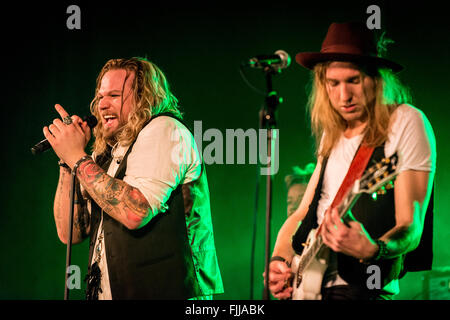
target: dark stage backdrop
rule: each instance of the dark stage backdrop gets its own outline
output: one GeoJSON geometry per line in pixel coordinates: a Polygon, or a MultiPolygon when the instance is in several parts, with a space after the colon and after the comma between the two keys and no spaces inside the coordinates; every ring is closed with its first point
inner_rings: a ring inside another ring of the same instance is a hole
{"type": "MultiPolygon", "coordinates": [[[[109,58],[146,56],[164,71],[183,109],[187,123],[193,126],[194,120],[201,120],[203,132],[214,127],[225,136],[226,129],[249,129],[258,127],[258,114],[264,98],[248,87],[238,71],[241,62],[258,54],[270,54],[279,49],[287,51],[293,59],[297,51],[318,51],[330,23],[352,20],[367,21],[366,9],[372,2],[340,2],[305,6],[299,1],[291,4],[275,1],[271,4],[221,3],[153,5],[151,1],[143,5],[128,1],[90,4],[75,1],[55,4],[14,5],[3,10],[2,31],[3,79],[2,164],[0,242],[0,299],[63,299],[66,246],[58,241],[52,212],[53,198],[58,178],[57,156],[51,151],[35,157],[30,154],[30,147],[43,138],[42,128],[58,116],[53,105],[60,102],[70,113],[85,115],[94,93],[96,75],[109,58]],[[66,8],[72,4],[78,4],[81,10],[81,30],[68,30],[66,8]]],[[[449,120],[449,23],[442,3],[408,2],[393,5],[380,2],[382,26],[396,43],[390,45],[388,57],[407,67],[399,76],[412,90],[415,105],[424,111],[433,125],[438,149],[435,201],[434,268],[439,269],[450,265],[449,234],[450,219],[448,191],[450,187],[449,120]]],[[[250,263],[257,167],[253,164],[238,164],[212,164],[207,166],[216,245],[226,293],[216,299],[250,299],[250,263]]],[[[290,67],[274,78],[274,87],[284,99],[277,112],[280,142],[279,153],[280,167],[273,179],[272,247],[279,229],[286,217],[286,190],[283,179],[293,166],[315,161],[313,141],[305,108],[310,80],[310,74],[294,62],[290,67]]],[[[261,178],[257,219],[255,274],[253,291],[255,299],[262,299],[262,274],[264,267],[264,215],[265,179],[261,178]]],[[[401,299],[420,299],[424,297],[422,290],[422,273],[410,273],[401,282],[401,299]]],[[[80,266],[84,278],[87,264],[87,242],[73,247],[73,264],[80,266]]],[[[261,70],[247,70],[248,79],[256,86],[264,90],[264,79],[261,70]]],[[[71,292],[72,299],[84,299],[83,288],[71,292]]]]}

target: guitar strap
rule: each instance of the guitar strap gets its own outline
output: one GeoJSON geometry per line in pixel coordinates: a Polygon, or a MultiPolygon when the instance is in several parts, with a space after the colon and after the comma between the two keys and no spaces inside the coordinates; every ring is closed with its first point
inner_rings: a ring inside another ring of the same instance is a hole
{"type": "MultiPolygon", "coordinates": [[[[338,205],[352,187],[356,179],[359,179],[362,175],[374,150],[374,148],[361,143],[354,157],[347,173],[335,197],[331,206],[334,207],[338,205]]],[[[316,187],[314,198],[310,204],[308,212],[297,231],[292,238],[292,246],[296,253],[300,255],[303,250],[302,243],[306,242],[306,239],[311,229],[317,228],[317,208],[322,188],[322,184],[326,165],[327,165],[328,157],[322,161],[322,166],[319,181],[316,187]]]]}
{"type": "MultiPolygon", "coordinates": [[[[374,148],[368,146],[364,144],[361,144],[357,151],[355,156],[341,185],[330,207],[333,208],[339,206],[342,201],[351,189],[357,179],[360,179],[372,155],[374,148]]],[[[322,224],[317,231],[320,232],[322,224]]]]}

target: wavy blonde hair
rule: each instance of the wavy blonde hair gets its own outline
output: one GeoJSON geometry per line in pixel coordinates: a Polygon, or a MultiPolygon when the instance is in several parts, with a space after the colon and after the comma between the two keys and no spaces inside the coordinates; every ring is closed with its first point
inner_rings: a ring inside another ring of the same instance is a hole
{"type": "MultiPolygon", "coordinates": [[[[154,64],[145,58],[134,57],[129,59],[110,59],[104,66],[98,75],[96,83],[95,96],[90,105],[91,113],[96,116],[98,123],[93,132],[95,139],[93,146],[93,152],[99,155],[106,151],[107,141],[103,133],[103,127],[100,114],[98,107],[99,100],[98,95],[102,79],[106,72],[111,70],[124,69],[127,73],[123,85],[133,72],[135,76],[132,86],[132,92],[134,104],[132,109],[125,124],[122,128],[117,138],[117,142],[123,145],[129,145],[136,139],[139,133],[151,117],[161,113],[168,112],[181,119],[182,115],[178,108],[178,100],[171,92],[165,76],[161,70],[154,64]]],[[[123,104],[123,95],[122,97],[122,106],[123,104]]]]}
{"type": "MultiPolygon", "coordinates": [[[[389,69],[380,68],[378,69],[360,67],[361,74],[362,78],[367,77],[371,77],[375,83],[375,101],[372,103],[364,103],[365,113],[367,117],[367,124],[364,130],[364,141],[367,145],[375,147],[380,145],[387,140],[391,115],[400,104],[409,103],[411,99],[408,89],[402,85],[397,76],[389,69]]],[[[332,106],[326,88],[326,71],[331,61],[318,63],[314,68],[313,73],[313,83],[311,92],[308,101],[308,108],[311,118],[311,128],[316,140],[316,155],[326,157],[330,155],[332,149],[340,138],[347,126],[346,122],[336,110],[332,106]]]]}

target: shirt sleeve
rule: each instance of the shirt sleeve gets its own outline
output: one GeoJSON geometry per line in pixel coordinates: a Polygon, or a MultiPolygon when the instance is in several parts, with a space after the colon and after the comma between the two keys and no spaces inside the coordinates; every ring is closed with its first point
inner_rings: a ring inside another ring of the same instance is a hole
{"type": "Polygon", "coordinates": [[[389,138],[395,141],[396,148],[400,157],[400,172],[408,170],[429,171],[434,172],[436,167],[436,145],[434,133],[431,124],[423,112],[418,109],[411,106],[402,105],[399,108],[397,116],[392,129],[394,135],[389,138]]]}
{"type": "Polygon", "coordinates": [[[154,216],[159,213],[167,210],[167,202],[172,192],[178,185],[197,179],[201,173],[201,159],[193,136],[189,130],[182,124],[178,121],[170,117],[165,116],[161,116],[150,122],[140,133],[127,159],[127,169],[123,180],[130,185],[140,190],[150,205],[150,216],[154,216]]]}

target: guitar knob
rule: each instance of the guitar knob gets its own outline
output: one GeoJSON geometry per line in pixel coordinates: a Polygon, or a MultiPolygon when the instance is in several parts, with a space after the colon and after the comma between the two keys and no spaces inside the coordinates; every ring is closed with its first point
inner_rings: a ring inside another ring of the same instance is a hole
{"type": "Polygon", "coordinates": [[[389,190],[394,188],[394,186],[391,180],[386,186],[387,187],[385,188],[389,190]]]}

